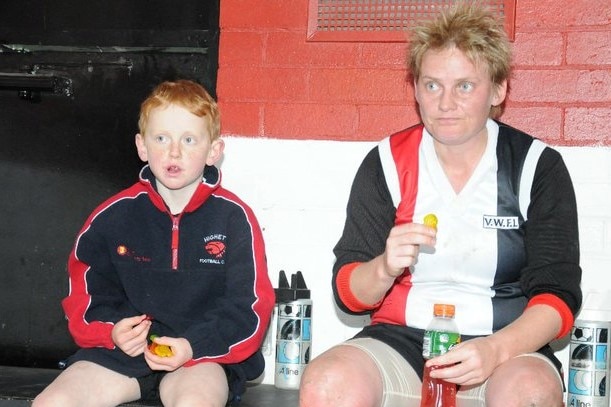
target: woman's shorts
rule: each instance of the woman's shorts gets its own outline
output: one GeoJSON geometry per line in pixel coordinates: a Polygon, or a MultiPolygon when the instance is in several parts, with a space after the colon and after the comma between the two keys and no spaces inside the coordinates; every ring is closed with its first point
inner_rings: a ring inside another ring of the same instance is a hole
{"type": "MultiPolygon", "coordinates": [[[[368,354],[377,366],[383,381],[383,396],[382,407],[388,407],[400,406],[405,407],[419,407],[422,383],[420,376],[405,358],[390,346],[377,339],[366,337],[360,337],[346,341],[343,345],[356,347],[368,354]]],[[[487,382],[483,384],[468,390],[459,392],[457,396],[461,401],[461,406],[470,407],[485,407],[485,394],[487,382]]],[[[520,357],[537,357],[549,364],[557,374],[560,385],[564,387],[563,380],[554,363],[547,357],[539,353],[529,353],[520,357]]]]}

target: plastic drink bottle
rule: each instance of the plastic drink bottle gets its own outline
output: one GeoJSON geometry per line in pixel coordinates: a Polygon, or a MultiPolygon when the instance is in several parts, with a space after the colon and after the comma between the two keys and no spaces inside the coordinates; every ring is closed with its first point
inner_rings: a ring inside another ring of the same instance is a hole
{"type": "Polygon", "coordinates": [[[611,385],[609,381],[611,373],[611,356],[608,351],[611,346],[611,338],[609,334],[611,330],[611,308],[608,301],[609,293],[591,293],[586,294],[583,307],[575,321],[571,332],[567,403],[566,407],[607,407],[611,404],[609,392],[611,385]]]}
{"type": "MultiPolygon", "coordinates": [[[[454,305],[446,304],[434,304],[434,317],[425,331],[423,343],[423,358],[429,359],[443,354],[461,341],[460,333],[454,319],[455,309],[454,305]]],[[[443,366],[434,366],[432,367],[425,367],[424,371],[420,407],[456,407],[456,398],[457,386],[441,379],[431,378],[429,373],[433,370],[445,367],[443,366]]]]}
{"type": "Polygon", "coordinates": [[[312,303],[310,297],[310,291],[307,287],[302,274],[300,271],[292,275],[290,286],[283,270],[281,270],[279,277],[279,286],[275,291],[278,310],[277,321],[277,335],[274,386],[281,389],[299,389],[301,377],[306,366],[310,361],[311,333],[312,303]]]}

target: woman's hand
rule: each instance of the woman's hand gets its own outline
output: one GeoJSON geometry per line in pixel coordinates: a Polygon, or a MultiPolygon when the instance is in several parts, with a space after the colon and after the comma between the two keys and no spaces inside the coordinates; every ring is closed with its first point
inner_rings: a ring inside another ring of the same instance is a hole
{"type": "Polygon", "coordinates": [[[420,245],[434,246],[436,242],[436,229],[419,223],[405,223],[392,228],[387,239],[384,253],[367,262],[361,264],[355,268],[351,276],[351,289],[355,297],[364,304],[376,304],[384,297],[397,278],[403,274],[406,268],[416,263],[420,249],[420,245]]]}
{"type": "Polygon", "coordinates": [[[386,241],[386,247],[383,255],[386,274],[391,277],[397,277],[403,273],[406,268],[416,264],[418,255],[420,251],[420,245],[424,245],[434,247],[436,240],[436,235],[437,231],[434,227],[428,226],[418,223],[405,223],[392,228],[386,241]]]}
{"type": "Polygon", "coordinates": [[[447,366],[441,369],[436,369],[430,373],[432,378],[439,378],[463,386],[476,385],[481,383],[488,379],[494,370],[501,363],[498,359],[499,353],[489,338],[483,337],[479,337],[463,342],[455,346],[445,354],[431,359],[425,363],[428,366],[432,365],[447,366]]]}

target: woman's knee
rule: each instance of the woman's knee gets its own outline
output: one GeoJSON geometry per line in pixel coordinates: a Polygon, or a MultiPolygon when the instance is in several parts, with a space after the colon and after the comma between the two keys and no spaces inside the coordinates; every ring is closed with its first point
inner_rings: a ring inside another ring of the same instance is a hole
{"type": "Polygon", "coordinates": [[[377,368],[369,356],[361,350],[350,346],[338,346],[327,351],[311,361],[305,370],[301,380],[300,389],[300,407],[347,406],[353,407],[379,405],[382,391],[381,377],[377,368]]]}
{"type": "Polygon", "coordinates": [[[562,407],[564,402],[562,385],[558,376],[553,367],[548,363],[540,359],[532,357],[519,357],[507,362],[496,370],[489,380],[486,389],[486,405],[490,407],[536,406],[549,407],[562,407]]]}

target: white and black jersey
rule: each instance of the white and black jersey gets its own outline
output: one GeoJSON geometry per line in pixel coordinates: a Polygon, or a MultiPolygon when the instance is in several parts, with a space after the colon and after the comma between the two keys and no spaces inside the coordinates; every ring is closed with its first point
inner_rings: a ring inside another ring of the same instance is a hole
{"type": "Polygon", "coordinates": [[[434,302],[450,303],[456,305],[456,320],[462,334],[475,336],[492,334],[520,316],[531,299],[546,294],[564,304],[563,326],[570,325],[581,304],[578,230],[575,197],[569,173],[559,153],[533,137],[502,123],[490,120],[487,124],[488,140],[486,150],[468,182],[458,194],[453,190],[438,160],[431,135],[420,125],[399,132],[383,140],[365,157],[355,177],[349,199],[343,235],[334,249],[335,256],[333,287],[337,303],[343,310],[353,313],[371,312],[372,325],[385,323],[424,329],[431,319],[434,302]],[[384,252],[386,240],[392,227],[403,222],[421,222],[427,213],[433,213],[439,218],[436,247],[422,247],[416,264],[404,272],[380,303],[368,308],[351,300],[345,271],[359,263],[371,260],[384,252]]]}

